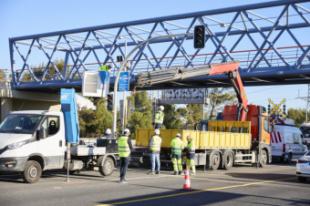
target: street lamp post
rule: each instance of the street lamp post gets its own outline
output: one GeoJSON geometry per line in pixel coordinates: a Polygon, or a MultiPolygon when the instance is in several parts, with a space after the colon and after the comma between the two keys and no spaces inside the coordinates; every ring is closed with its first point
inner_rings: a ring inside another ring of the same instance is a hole
{"type": "Polygon", "coordinates": [[[116,130],[117,122],[117,104],[118,100],[117,93],[120,74],[126,67],[128,61],[131,56],[136,50],[153,40],[155,40],[161,38],[174,37],[175,39],[176,35],[174,34],[170,34],[172,35],[166,35],[158,36],[151,38],[148,39],[140,43],[129,52],[126,56],[120,67],[119,71],[117,73],[114,84],[113,107],[113,126],[112,128],[113,132],[113,136],[116,137],[116,133],[117,129],[116,130]]]}

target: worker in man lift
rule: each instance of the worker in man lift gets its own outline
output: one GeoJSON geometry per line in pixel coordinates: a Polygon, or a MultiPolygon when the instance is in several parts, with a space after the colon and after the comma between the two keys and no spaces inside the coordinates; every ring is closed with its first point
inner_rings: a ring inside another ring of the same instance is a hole
{"type": "Polygon", "coordinates": [[[160,131],[159,129],[155,129],[154,133],[156,133],[150,138],[149,145],[150,152],[151,166],[151,175],[152,173],[154,176],[156,170],[156,174],[159,174],[160,172],[160,151],[162,140],[162,138],[158,135],[160,135],[160,131]]]}
{"type": "Polygon", "coordinates": [[[181,134],[179,133],[177,133],[175,138],[173,138],[170,145],[171,147],[171,158],[173,166],[174,171],[174,175],[182,174],[182,169],[183,171],[182,164],[182,158],[183,142],[181,139],[181,134]]]}
{"type": "Polygon", "coordinates": [[[158,110],[155,115],[155,122],[154,120],[155,124],[155,129],[160,129],[163,123],[164,119],[164,111],[163,113],[164,109],[164,106],[160,106],[158,110]]]}
{"type": "Polygon", "coordinates": [[[99,71],[104,71],[108,72],[111,68],[111,66],[109,65],[102,65],[99,67],[99,71]]]}
{"type": "Polygon", "coordinates": [[[196,174],[195,159],[195,145],[193,139],[189,134],[187,137],[187,146],[185,147],[186,155],[186,170],[190,171],[191,168],[192,172],[191,174],[194,175],[196,174]]]}
{"type": "Polygon", "coordinates": [[[120,159],[120,183],[127,183],[126,180],[126,175],[129,163],[129,160],[130,154],[132,150],[132,146],[130,138],[129,139],[130,134],[130,130],[126,128],[123,132],[122,137],[121,135],[118,139],[118,151],[120,159]]]}

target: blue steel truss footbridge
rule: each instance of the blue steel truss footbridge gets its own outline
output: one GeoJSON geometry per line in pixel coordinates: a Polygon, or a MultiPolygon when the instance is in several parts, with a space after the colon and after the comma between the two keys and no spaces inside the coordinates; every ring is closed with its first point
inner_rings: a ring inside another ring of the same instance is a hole
{"type": "MultiPolygon", "coordinates": [[[[240,73],[245,85],[268,85],[291,84],[302,84],[310,82],[310,0],[282,0],[248,5],[154,18],[83,28],[18,37],[9,38],[13,88],[23,90],[57,90],[63,87],[70,87],[81,88],[84,71],[98,70],[99,65],[109,64],[112,68],[111,72],[113,78],[121,65],[116,61],[117,56],[124,56],[139,45],[141,45],[128,60],[128,70],[132,74],[131,85],[135,83],[136,76],[143,72],[166,70],[177,67],[188,69],[216,63],[235,61],[240,61],[240,73]],[[205,43],[205,49],[193,49],[193,33],[195,25],[204,25],[206,30],[205,43]]],[[[181,84],[175,82],[158,86],[159,89],[164,88],[178,87],[180,85],[191,87],[214,87],[229,86],[229,81],[226,76],[202,76],[189,79],[181,84]]]]}

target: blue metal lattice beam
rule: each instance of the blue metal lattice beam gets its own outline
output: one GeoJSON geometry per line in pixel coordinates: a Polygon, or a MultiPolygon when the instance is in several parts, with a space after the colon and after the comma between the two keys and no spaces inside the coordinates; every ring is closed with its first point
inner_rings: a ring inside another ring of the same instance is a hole
{"type": "MultiPolygon", "coordinates": [[[[310,47],[310,21],[310,5],[309,0],[284,0],[248,5],[148,19],[91,27],[18,37],[9,39],[11,60],[11,66],[14,89],[34,89],[51,88],[58,89],[62,87],[81,87],[81,80],[84,70],[96,70],[101,64],[111,64],[113,75],[120,65],[115,60],[118,55],[126,56],[126,50],[130,51],[141,42],[150,41],[139,48],[129,61],[128,69],[133,77],[141,72],[156,70],[164,70],[174,67],[192,68],[198,66],[229,61],[240,61],[240,72],[246,85],[252,85],[295,84],[308,82],[310,59],[309,55],[310,47]],[[195,25],[205,25],[206,31],[206,48],[197,50],[193,48],[193,29],[195,25]]],[[[228,83],[224,77],[201,77],[185,83],[186,87],[195,86],[224,86],[228,83]]],[[[167,84],[158,88],[179,87],[183,84],[167,84]]]]}

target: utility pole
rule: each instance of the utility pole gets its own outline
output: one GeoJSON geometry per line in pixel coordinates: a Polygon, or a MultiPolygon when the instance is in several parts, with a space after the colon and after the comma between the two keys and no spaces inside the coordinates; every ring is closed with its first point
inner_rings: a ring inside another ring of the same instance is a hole
{"type": "Polygon", "coordinates": [[[116,133],[117,129],[116,127],[117,123],[117,106],[118,100],[117,96],[118,90],[118,85],[120,77],[120,73],[125,70],[125,69],[130,57],[136,52],[139,48],[144,46],[151,41],[158,39],[167,37],[176,38],[177,35],[173,34],[169,35],[165,35],[153,37],[146,40],[140,43],[135,47],[127,54],[118,71],[115,78],[114,87],[113,106],[113,128],[112,126],[113,132],[113,136],[116,137],[116,133]]]}
{"type": "Polygon", "coordinates": [[[310,98],[310,84],[306,85],[308,86],[307,91],[307,96],[300,96],[299,92],[298,91],[298,95],[297,99],[300,99],[306,101],[305,116],[305,122],[308,122],[309,121],[308,114],[309,116],[310,98]]]}

